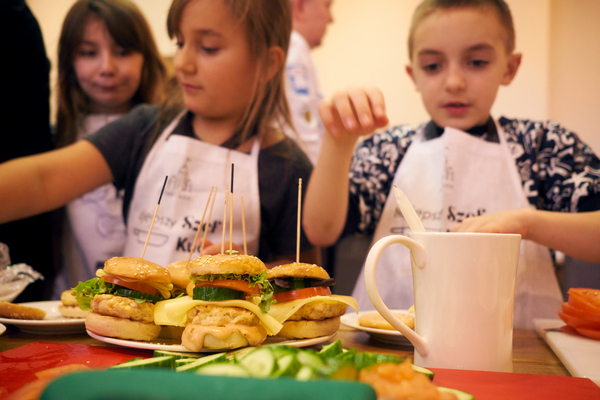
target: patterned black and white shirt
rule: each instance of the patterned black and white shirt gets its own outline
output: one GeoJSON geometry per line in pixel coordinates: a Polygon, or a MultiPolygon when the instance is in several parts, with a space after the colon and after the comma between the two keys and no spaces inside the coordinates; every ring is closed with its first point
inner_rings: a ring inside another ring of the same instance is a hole
{"type": "MultiPolygon", "coordinates": [[[[577,135],[555,122],[512,119],[502,117],[498,120],[522,181],[523,190],[530,203],[538,209],[563,212],[574,212],[591,211],[600,209],[600,160],[585,143],[580,140],[577,135]]],[[[348,220],[345,233],[358,232],[368,235],[373,234],[382,212],[397,169],[413,139],[416,131],[406,124],[376,134],[360,143],[354,153],[349,174],[350,184],[350,202],[348,220]]]]}

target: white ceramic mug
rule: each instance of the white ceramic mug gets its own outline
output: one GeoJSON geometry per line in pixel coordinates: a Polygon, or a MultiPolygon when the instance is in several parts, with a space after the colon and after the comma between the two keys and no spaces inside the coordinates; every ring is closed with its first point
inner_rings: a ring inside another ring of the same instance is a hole
{"type": "Polygon", "coordinates": [[[505,234],[418,232],[410,232],[408,236],[392,235],[380,239],[369,251],[365,269],[365,280],[367,292],[373,305],[388,322],[409,339],[415,348],[415,364],[424,367],[512,372],[513,309],[515,280],[519,255],[520,235],[505,234]],[[379,258],[384,249],[392,244],[401,244],[410,249],[415,303],[415,331],[411,329],[394,316],[382,300],[378,292],[375,273],[379,258]]]}

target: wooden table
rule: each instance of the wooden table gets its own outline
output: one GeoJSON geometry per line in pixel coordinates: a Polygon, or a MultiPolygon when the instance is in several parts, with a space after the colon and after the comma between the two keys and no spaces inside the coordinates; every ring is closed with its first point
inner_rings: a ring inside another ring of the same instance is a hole
{"type": "MultiPolygon", "coordinates": [[[[518,330],[514,331],[513,352],[513,362],[514,372],[521,373],[563,376],[571,376],[561,362],[543,340],[532,330],[518,330]]],[[[21,332],[13,326],[7,326],[7,330],[4,335],[0,336],[0,352],[8,350],[34,342],[49,342],[105,346],[113,346],[92,338],[85,333],[59,336],[49,335],[36,335],[21,332]]],[[[344,348],[355,348],[360,352],[373,352],[394,354],[403,357],[413,357],[413,347],[397,347],[371,339],[367,333],[355,330],[342,325],[335,339],[340,339],[344,348]]],[[[321,344],[315,347],[320,348],[321,344]]]]}

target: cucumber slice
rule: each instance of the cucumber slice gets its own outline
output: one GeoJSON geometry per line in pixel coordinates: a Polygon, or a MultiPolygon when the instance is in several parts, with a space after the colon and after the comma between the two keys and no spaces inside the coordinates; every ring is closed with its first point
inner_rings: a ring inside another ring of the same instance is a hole
{"type": "Polygon", "coordinates": [[[343,349],[341,344],[341,340],[338,339],[332,343],[327,345],[323,346],[319,353],[322,357],[326,359],[335,357],[343,353],[343,349]]]}
{"type": "Polygon", "coordinates": [[[166,350],[154,350],[153,355],[153,357],[168,356],[174,356],[177,361],[177,359],[186,358],[198,358],[202,356],[200,353],[182,352],[178,352],[166,350]]]}
{"type": "Polygon", "coordinates": [[[321,368],[324,366],[323,360],[314,352],[307,350],[302,351],[298,352],[297,357],[298,361],[304,366],[310,367],[314,369],[321,368]]]}
{"type": "Polygon", "coordinates": [[[264,378],[271,376],[275,368],[276,363],[274,355],[269,348],[266,347],[262,348],[258,348],[242,357],[239,364],[247,370],[253,377],[264,378]]]}
{"type": "Polygon", "coordinates": [[[190,363],[176,367],[176,372],[187,372],[196,371],[200,368],[209,364],[225,362],[226,360],[226,353],[222,352],[223,353],[217,353],[196,359],[196,360],[190,363]]]}
{"type": "Polygon", "coordinates": [[[220,376],[235,377],[250,377],[250,375],[245,368],[238,364],[235,364],[228,362],[224,363],[216,363],[200,367],[196,372],[197,374],[204,375],[220,376]]]}
{"type": "MultiPolygon", "coordinates": [[[[143,300],[148,302],[155,303],[158,301],[164,300],[164,298],[148,294],[133,290],[117,285],[113,285],[114,289],[114,295],[135,299],[143,300]]],[[[113,284],[107,283],[107,286],[113,284]]]]}
{"type": "Polygon", "coordinates": [[[300,289],[302,289],[308,287],[304,278],[292,278],[294,279],[289,279],[290,285],[290,287],[283,287],[273,283],[272,284],[274,291],[274,293],[278,293],[295,290],[300,289]]]}
{"type": "Polygon", "coordinates": [[[245,293],[235,290],[226,288],[214,287],[208,287],[204,286],[202,287],[195,287],[193,291],[193,299],[196,300],[213,301],[217,301],[239,299],[245,299],[245,293]]]}
{"type": "Polygon", "coordinates": [[[112,369],[135,369],[156,368],[175,369],[175,358],[172,356],[163,356],[159,357],[155,357],[127,362],[116,365],[108,368],[112,369]]]}
{"type": "Polygon", "coordinates": [[[448,388],[444,387],[438,387],[438,390],[441,392],[451,393],[455,395],[458,399],[459,400],[472,400],[474,399],[474,395],[468,393],[457,389],[448,388]]]}
{"type": "Polygon", "coordinates": [[[430,370],[413,364],[412,367],[415,372],[418,372],[426,375],[431,380],[432,380],[434,376],[434,372],[430,370]]]}
{"type": "Polygon", "coordinates": [[[285,376],[286,377],[295,377],[301,367],[301,365],[294,354],[288,354],[284,354],[277,358],[276,361],[277,367],[275,373],[272,375],[275,377],[285,376]]]}
{"type": "Polygon", "coordinates": [[[185,365],[190,364],[198,360],[197,358],[182,358],[178,359],[175,359],[175,365],[177,371],[177,368],[185,365]]]}
{"type": "Polygon", "coordinates": [[[317,379],[320,378],[319,374],[312,368],[306,365],[301,367],[297,374],[296,373],[295,379],[301,381],[305,381],[313,379],[317,379]]]}

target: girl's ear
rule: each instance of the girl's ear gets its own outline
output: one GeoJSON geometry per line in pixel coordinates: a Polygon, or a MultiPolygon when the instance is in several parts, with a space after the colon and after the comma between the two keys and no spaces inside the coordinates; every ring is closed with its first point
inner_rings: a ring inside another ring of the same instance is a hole
{"type": "Polygon", "coordinates": [[[507,67],[501,82],[502,85],[509,85],[515,77],[522,60],[522,53],[513,53],[508,56],[507,67]]]}
{"type": "Polygon", "coordinates": [[[267,81],[271,80],[279,70],[282,66],[285,60],[285,53],[281,47],[277,46],[271,46],[268,51],[268,57],[266,69],[266,75],[267,81]]]}
{"type": "Polygon", "coordinates": [[[414,74],[412,66],[409,64],[407,65],[406,65],[405,69],[407,73],[410,77],[413,82],[414,83],[416,84],[414,76],[414,74]]]}

